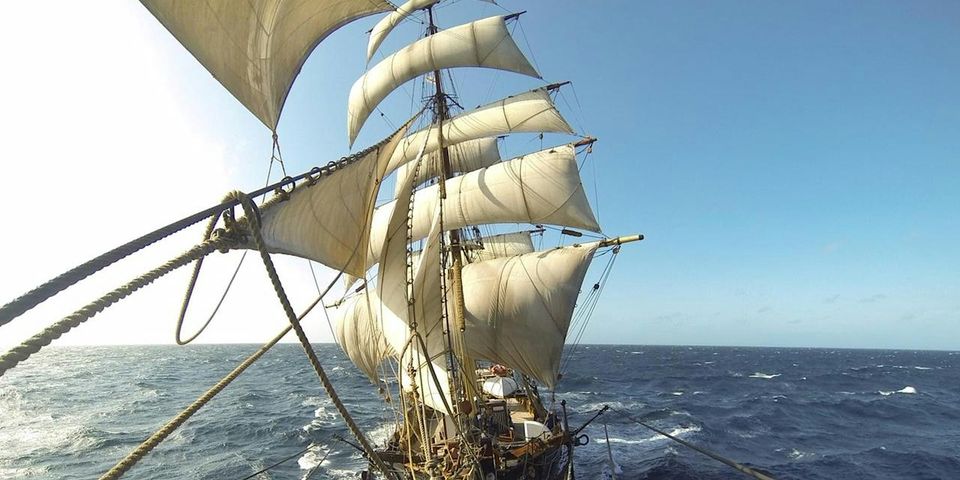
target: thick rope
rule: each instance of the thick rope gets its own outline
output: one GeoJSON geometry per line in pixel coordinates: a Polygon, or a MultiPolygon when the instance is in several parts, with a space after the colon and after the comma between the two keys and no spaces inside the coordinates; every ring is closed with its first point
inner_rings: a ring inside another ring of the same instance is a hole
{"type": "Polygon", "coordinates": [[[206,218],[212,214],[216,214],[229,206],[219,205],[180,220],[109,251],[70,270],[52,279],[10,302],[0,308],[0,326],[4,325],[52,296],[110,265],[166,237],[186,228],[206,218]]]}
{"type": "MultiPolygon", "coordinates": [[[[168,236],[191,226],[209,217],[218,215],[225,210],[238,204],[235,199],[205,209],[131,241],[82,264],[48,281],[8,303],[0,308],[0,327],[46,300],[87,277],[120,260],[168,236]]],[[[305,179],[315,182],[314,175],[326,176],[343,166],[348,165],[363,158],[369,153],[386,145],[396,133],[364,150],[335,162],[330,162],[326,167],[317,167],[309,171],[251,192],[250,196],[255,197],[274,190],[289,183],[305,179]]],[[[419,115],[423,109],[400,128],[405,130],[419,115]]],[[[271,200],[278,199],[276,195],[271,200]]]]}
{"type": "MultiPolygon", "coordinates": [[[[119,478],[137,463],[141,459],[215,396],[278,342],[292,329],[288,326],[272,339],[240,364],[232,371],[185,409],[161,428],[102,476],[99,480],[110,480],[119,478]]],[[[319,298],[301,315],[306,315],[316,304],[320,302],[319,298]]]]}
{"type": "Polygon", "coordinates": [[[6,353],[0,357],[0,378],[6,372],[73,328],[88,320],[106,308],[119,301],[170,272],[210,253],[228,248],[236,243],[236,239],[230,236],[222,236],[201,243],[173,259],[114,290],[47,328],[6,353]]]}
{"type": "Polygon", "coordinates": [[[313,368],[317,374],[327,394],[331,399],[350,430],[360,443],[371,462],[383,473],[386,478],[393,478],[391,472],[370,444],[339,398],[333,386],[325,372],[302,327],[290,304],[260,232],[259,217],[256,211],[256,207],[250,198],[242,192],[233,192],[231,195],[238,199],[248,221],[255,245],[260,254],[269,277],[279,300],[313,368]]]}

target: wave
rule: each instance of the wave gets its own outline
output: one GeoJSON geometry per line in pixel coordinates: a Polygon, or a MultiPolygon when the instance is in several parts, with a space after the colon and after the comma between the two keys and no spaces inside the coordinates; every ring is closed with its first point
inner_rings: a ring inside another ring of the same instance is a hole
{"type": "MultiPolygon", "coordinates": [[[[632,445],[645,444],[663,441],[670,441],[670,439],[660,434],[655,434],[651,436],[637,439],[628,439],[616,437],[610,437],[609,442],[604,438],[599,438],[594,441],[600,444],[627,444],[632,445]]],[[[701,427],[697,425],[692,425],[688,426],[678,426],[666,432],[672,436],[681,438],[685,435],[695,433],[701,431],[701,427]]]]}
{"type": "Polygon", "coordinates": [[[879,391],[878,393],[883,396],[887,396],[891,395],[895,393],[906,394],[917,394],[917,390],[912,386],[906,386],[900,390],[894,391],[879,391]]]}
{"type": "Polygon", "coordinates": [[[325,459],[330,451],[330,448],[326,445],[311,445],[310,450],[303,454],[297,461],[298,464],[302,470],[310,470],[324,463],[329,463],[329,460],[325,459]]]}
{"type": "Polygon", "coordinates": [[[749,376],[749,378],[771,379],[774,378],[781,376],[781,374],[768,374],[760,372],[756,372],[749,376]]]}

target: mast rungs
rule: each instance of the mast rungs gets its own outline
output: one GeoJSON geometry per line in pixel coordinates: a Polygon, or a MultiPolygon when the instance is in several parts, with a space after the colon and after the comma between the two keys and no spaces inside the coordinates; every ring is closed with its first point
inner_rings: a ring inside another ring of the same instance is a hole
{"type": "Polygon", "coordinates": [[[600,247],[604,247],[639,241],[644,239],[644,234],[636,234],[634,235],[621,236],[604,240],[600,242],[600,247]]]}

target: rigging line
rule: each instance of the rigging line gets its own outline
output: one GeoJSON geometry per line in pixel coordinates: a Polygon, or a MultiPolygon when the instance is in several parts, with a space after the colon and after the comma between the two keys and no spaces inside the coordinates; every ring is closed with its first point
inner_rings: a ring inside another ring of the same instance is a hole
{"type": "Polygon", "coordinates": [[[236,245],[237,240],[229,235],[224,235],[203,242],[154,269],[117,288],[52,325],[0,356],[0,376],[20,363],[67,332],[88,320],[103,310],[172,271],[188,264],[197,258],[236,245]]]}
{"type": "MultiPolygon", "coordinates": [[[[328,450],[316,465],[307,472],[301,480],[308,480],[315,473],[319,470],[323,463],[333,450],[328,450]]],[[[243,479],[246,480],[248,479],[243,479]]]]}
{"type": "MultiPolygon", "coordinates": [[[[193,335],[186,339],[182,339],[182,329],[189,303],[192,298],[203,262],[203,257],[197,259],[183,299],[175,330],[175,342],[179,345],[185,345],[190,343],[202,334],[212,322],[227,297],[249,251],[245,249],[238,262],[230,279],[224,289],[216,305],[206,321],[193,335]]],[[[276,159],[280,163],[283,175],[287,177],[280,150],[278,135],[274,131],[272,151],[265,180],[264,187],[269,186],[273,163],[276,159]]],[[[210,237],[218,221],[218,217],[213,215],[202,238],[205,240],[210,237]]],[[[230,228],[229,222],[233,222],[233,216],[225,211],[223,221],[230,228]]],[[[267,192],[264,192],[260,200],[261,208],[266,200],[267,192]]],[[[317,284],[318,294],[320,289],[317,284]]]]}
{"type": "Polygon", "coordinates": [[[600,296],[612,269],[617,255],[612,255],[603,271],[599,280],[595,285],[595,287],[588,296],[584,303],[584,307],[577,316],[577,321],[581,323],[570,352],[566,357],[561,366],[561,371],[565,371],[579,347],[582,336],[591,317],[599,301],[600,296]]]}
{"type": "MultiPolygon", "coordinates": [[[[145,455],[160,443],[223,389],[284,337],[293,327],[288,325],[272,339],[251,355],[220,381],[145,441],[104,475],[100,480],[118,478],[131,468],[145,455]]],[[[299,318],[302,319],[316,307],[335,284],[341,275],[338,275],[314,301],[300,313],[299,318]]]]}
{"type": "Polygon", "coordinates": [[[315,446],[312,444],[304,449],[296,453],[258,471],[250,475],[245,477],[240,480],[249,480],[273,468],[278,466],[311,450],[315,446]]]}
{"type": "Polygon", "coordinates": [[[278,298],[313,368],[317,374],[326,392],[331,399],[351,431],[364,448],[375,465],[388,479],[393,478],[390,471],[376,453],[363,433],[356,424],[338,396],[334,388],[325,372],[296,315],[293,310],[262,237],[260,230],[259,219],[254,209],[256,208],[250,198],[241,192],[233,192],[239,201],[250,224],[250,232],[278,298]]]}
{"type": "MultiPolygon", "coordinates": [[[[190,215],[121,245],[65,272],[0,307],[0,327],[46,300],[108,266],[156,242],[212,216],[216,215],[239,204],[236,199],[230,199],[190,215]]],[[[331,167],[336,171],[337,165],[329,166],[320,167],[251,192],[247,195],[255,197],[290,183],[318,175],[331,174],[331,167]]],[[[343,160],[347,163],[351,163],[361,158],[372,150],[382,147],[393,135],[384,140],[343,160]]]]}
{"type": "Polygon", "coordinates": [[[614,407],[610,407],[610,409],[620,414],[625,418],[637,424],[655,432],[695,451],[711,458],[747,475],[760,480],[774,480],[774,478],[744,465],[729,459],[702,447],[697,446],[646,423],[641,421],[614,407]]]}
{"type": "MultiPolygon", "coordinates": [[[[519,16],[515,18],[514,31],[515,31],[518,26],[523,37],[524,42],[529,52],[535,68],[538,73],[542,73],[542,71],[537,60],[533,50],[529,42],[524,29],[520,21],[519,16]]],[[[515,33],[512,31],[511,36],[515,33]]]]}

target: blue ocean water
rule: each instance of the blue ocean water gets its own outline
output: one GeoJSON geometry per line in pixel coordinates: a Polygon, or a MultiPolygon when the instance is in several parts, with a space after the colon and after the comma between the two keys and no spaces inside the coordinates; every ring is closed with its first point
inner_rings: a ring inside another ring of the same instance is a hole
{"type": "MultiPolygon", "coordinates": [[[[689,441],[768,472],[780,479],[876,478],[960,479],[960,352],[583,345],[574,351],[555,400],[567,399],[573,427],[579,425],[606,404],[689,441]]],[[[153,346],[50,348],[0,378],[0,478],[87,479],[99,476],[258,347],[249,345],[177,347],[153,346]]],[[[350,436],[297,345],[282,344],[266,355],[130,472],[127,478],[148,479],[200,478],[241,479],[312,444],[317,446],[257,478],[301,478],[325,456],[314,478],[353,478],[364,463],[357,451],[332,436],[350,436]]],[[[741,474],[655,434],[612,411],[585,429],[592,442],[576,451],[576,473],[580,479],[600,479],[608,465],[604,423],[621,479],[737,479],[741,474]]],[[[317,345],[318,352],[346,404],[375,441],[383,441],[392,429],[394,413],[334,345],[317,345]]]]}

